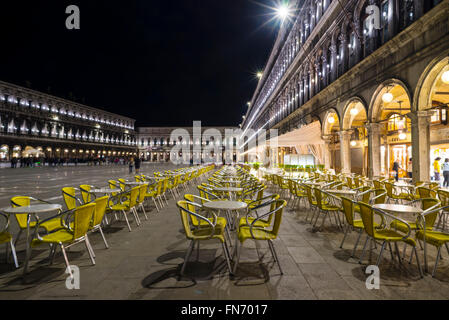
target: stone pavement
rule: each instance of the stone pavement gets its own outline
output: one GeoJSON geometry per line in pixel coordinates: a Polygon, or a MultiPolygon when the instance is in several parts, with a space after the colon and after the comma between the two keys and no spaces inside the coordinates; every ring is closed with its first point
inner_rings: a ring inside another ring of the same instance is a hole
{"type": "MultiPolygon", "coordinates": [[[[118,221],[105,230],[110,247],[106,250],[99,234],[89,236],[96,255],[96,266],[92,265],[83,244],[72,247],[68,254],[69,261],[80,268],[80,290],[67,290],[65,284],[66,278],[64,262],[59,250],[53,265],[48,265],[48,247],[42,246],[33,250],[30,273],[25,284],[21,278],[21,269],[15,270],[11,264],[6,264],[3,256],[0,261],[0,299],[223,299],[243,300],[290,299],[447,299],[449,295],[449,263],[445,251],[435,279],[428,275],[420,279],[414,260],[411,265],[404,261],[403,266],[390,262],[390,255],[386,252],[380,268],[380,290],[368,290],[365,285],[366,275],[364,271],[368,261],[368,254],[363,265],[350,256],[356,236],[355,231],[348,236],[343,249],[339,248],[343,235],[339,229],[328,224],[321,230],[314,229],[304,220],[308,210],[285,211],[280,231],[280,237],[274,242],[284,273],[282,277],[265,243],[260,243],[257,249],[253,241],[245,242],[236,276],[229,276],[219,242],[209,241],[201,244],[200,252],[194,251],[186,268],[186,277],[177,279],[189,243],[185,238],[175,201],[170,198],[168,206],[158,213],[152,209],[146,222],[141,214],[142,224],[139,228],[131,221],[132,232],[128,231],[124,222],[118,221]]],[[[85,182],[99,185],[111,177],[128,176],[127,168],[92,167],[78,172],[74,169],[51,172],[42,172],[18,168],[10,178],[9,188],[1,188],[1,197],[19,193],[35,195],[37,191],[43,198],[58,196],[62,185],[76,185],[85,182]]],[[[19,262],[24,260],[24,242],[18,244],[19,262]]],[[[431,252],[428,266],[433,267],[435,252],[431,252]]],[[[149,173],[156,168],[144,167],[143,171],[149,173]]],[[[361,249],[360,245],[355,257],[360,257],[361,249]]],[[[8,204],[1,198],[2,206],[8,204]]],[[[189,192],[198,193],[192,187],[189,192]]],[[[377,256],[373,252],[373,264],[377,256]]],[[[6,176],[1,172],[3,180],[6,176]]]]}

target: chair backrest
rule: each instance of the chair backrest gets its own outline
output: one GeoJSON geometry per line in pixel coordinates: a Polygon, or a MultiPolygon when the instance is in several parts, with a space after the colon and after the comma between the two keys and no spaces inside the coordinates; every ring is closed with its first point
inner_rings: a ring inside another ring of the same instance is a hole
{"type": "MultiPolygon", "coordinates": [[[[31,201],[30,197],[26,196],[15,196],[17,197],[12,197],[10,200],[12,207],[16,207],[29,206],[31,202],[31,201]]],[[[26,214],[16,214],[15,216],[18,224],[21,229],[27,228],[27,221],[28,215],[26,214]]]]}
{"type": "MultiPolygon", "coordinates": [[[[435,212],[425,215],[424,217],[426,224],[426,228],[432,229],[436,221],[438,216],[438,212],[436,209],[440,207],[445,206],[438,199],[430,198],[423,198],[425,199],[421,199],[422,209],[423,210],[425,211],[430,209],[432,211],[436,210],[435,211],[435,212]]],[[[418,227],[419,226],[421,224],[417,223],[418,227]]]]}
{"type": "Polygon", "coordinates": [[[72,210],[76,208],[77,203],[76,202],[76,189],[73,187],[65,187],[63,188],[62,189],[62,193],[65,204],[68,210],[72,210]]]}
{"type": "Polygon", "coordinates": [[[443,190],[439,190],[437,191],[439,200],[440,200],[443,207],[449,206],[449,191],[443,190]]]}
{"type": "Polygon", "coordinates": [[[73,236],[75,240],[85,236],[91,224],[91,221],[96,207],[96,203],[91,203],[76,208],[74,213],[73,236]]]}
{"type": "Polygon", "coordinates": [[[273,219],[269,217],[274,215],[274,220],[272,230],[271,228],[270,232],[277,237],[280,227],[282,220],[282,218],[283,210],[287,203],[287,201],[283,200],[276,200],[273,204],[274,209],[272,210],[268,213],[260,216],[260,218],[262,218],[267,215],[268,215],[268,220],[270,221],[273,219]]]}
{"type": "Polygon", "coordinates": [[[353,226],[354,222],[354,208],[353,201],[346,197],[343,196],[341,197],[343,209],[345,217],[349,225],[353,226]]]}
{"type": "Polygon", "coordinates": [[[108,196],[104,196],[104,197],[97,198],[94,202],[96,205],[95,210],[93,215],[91,227],[96,227],[94,226],[100,225],[106,212],[109,197],[108,196]]]}
{"type": "Polygon", "coordinates": [[[140,191],[140,186],[138,186],[133,188],[132,188],[130,192],[130,198],[129,207],[131,208],[135,206],[136,206],[137,202],[137,198],[138,198],[140,191]]]}
{"type": "Polygon", "coordinates": [[[139,191],[138,201],[139,203],[143,203],[145,199],[145,195],[147,194],[148,186],[148,184],[144,184],[140,186],[139,191]]]}
{"type": "Polygon", "coordinates": [[[374,189],[373,191],[375,195],[374,204],[382,204],[386,202],[386,198],[387,194],[386,195],[386,190],[382,188],[378,188],[380,189],[374,189]]]}
{"type": "Polygon", "coordinates": [[[143,177],[138,175],[137,175],[134,177],[136,182],[143,182],[143,177]]]}
{"type": "Polygon", "coordinates": [[[385,187],[388,197],[392,198],[393,196],[393,184],[389,182],[384,182],[385,187]]]}
{"type": "Polygon", "coordinates": [[[84,204],[90,203],[92,201],[92,197],[90,192],[91,188],[91,186],[89,185],[81,185],[79,186],[83,201],[84,204]]]}
{"type": "MultiPolygon", "coordinates": [[[[115,180],[108,180],[108,184],[110,189],[120,189],[120,188],[117,181],[115,180]]],[[[116,195],[116,193],[111,194],[114,195],[116,195]]]]}
{"type": "Polygon", "coordinates": [[[369,236],[374,237],[375,233],[374,232],[374,215],[372,207],[368,204],[361,202],[357,202],[360,207],[360,214],[363,222],[364,228],[367,233],[369,236]]]}
{"type": "Polygon", "coordinates": [[[321,190],[317,188],[313,188],[314,193],[317,204],[317,205],[321,210],[323,206],[323,194],[321,190]]]}
{"type": "Polygon", "coordinates": [[[126,182],[125,179],[121,178],[119,179],[118,180],[120,189],[123,191],[125,191],[126,186],[126,182]]]}
{"type": "Polygon", "coordinates": [[[418,187],[417,190],[418,193],[420,198],[436,198],[437,193],[433,190],[429,188],[423,187],[418,187]]]}
{"type": "Polygon", "coordinates": [[[371,194],[371,192],[366,192],[371,188],[367,186],[360,188],[360,192],[363,193],[361,201],[367,203],[369,203],[370,198],[371,194]]]}
{"type": "MultiPolygon", "coordinates": [[[[201,220],[208,222],[209,220],[196,213],[189,210],[189,203],[186,201],[179,201],[178,200],[177,205],[180,210],[180,214],[185,234],[188,239],[192,239],[197,238],[206,239],[213,235],[213,231],[211,227],[210,230],[210,234],[205,234],[199,237],[195,237],[192,231],[192,229],[190,223],[194,224],[193,223],[192,217],[196,217],[196,221],[201,220]]],[[[212,223],[209,225],[212,226],[212,223]]]]}
{"type": "MultiPolygon", "coordinates": [[[[196,203],[194,195],[190,194],[185,194],[184,197],[185,200],[192,203],[196,203]]],[[[193,215],[189,218],[191,218],[191,221],[194,226],[198,226],[200,224],[196,216],[193,215]]],[[[187,209],[192,212],[197,213],[196,208],[194,205],[187,203],[186,206],[187,209]]]]}
{"type": "Polygon", "coordinates": [[[378,180],[373,180],[373,184],[376,189],[381,189],[383,188],[382,183],[378,180]]]}
{"type": "Polygon", "coordinates": [[[312,192],[312,188],[311,187],[307,185],[303,185],[306,191],[308,201],[310,205],[313,205],[313,201],[314,201],[312,192]]]}

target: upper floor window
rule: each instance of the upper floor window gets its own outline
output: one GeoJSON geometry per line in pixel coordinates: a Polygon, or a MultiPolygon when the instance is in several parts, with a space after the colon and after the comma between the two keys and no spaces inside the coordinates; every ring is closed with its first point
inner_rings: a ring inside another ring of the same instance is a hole
{"type": "Polygon", "coordinates": [[[382,43],[388,42],[389,38],[389,1],[387,0],[382,2],[381,7],[381,29],[382,27],[381,34],[381,39],[382,43]]]}

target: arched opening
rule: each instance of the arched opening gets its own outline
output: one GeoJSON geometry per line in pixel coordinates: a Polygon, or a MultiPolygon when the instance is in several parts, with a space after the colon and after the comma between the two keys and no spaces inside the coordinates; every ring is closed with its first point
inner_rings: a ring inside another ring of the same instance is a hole
{"type": "Polygon", "coordinates": [[[352,172],[365,175],[367,173],[368,161],[368,148],[367,133],[365,125],[367,121],[367,113],[364,105],[360,99],[353,99],[347,104],[343,118],[343,130],[349,131],[351,135],[350,139],[351,165],[351,170],[352,172]]]}
{"type": "Polygon", "coordinates": [[[333,108],[327,112],[324,118],[322,125],[323,131],[323,138],[327,140],[329,156],[329,163],[326,165],[331,169],[336,171],[341,171],[340,146],[340,120],[337,112],[333,108]]]}
{"type": "Polygon", "coordinates": [[[7,145],[1,145],[0,148],[0,161],[9,161],[9,146],[7,145]]]}
{"type": "Polygon", "coordinates": [[[446,53],[446,57],[438,59],[430,65],[424,73],[421,80],[422,84],[417,91],[415,99],[417,107],[417,111],[424,115],[431,116],[428,122],[429,126],[429,133],[430,147],[422,146],[424,148],[430,148],[429,153],[429,166],[430,177],[435,178],[433,163],[439,156],[441,159],[440,165],[447,158],[449,158],[449,133],[448,118],[449,96],[449,58],[446,53]]]}
{"type": "Polygon", "coordinates": [[[411,104],[409,92],[404,84],[398,80],[392,79],[382,84],[378,89],[373,97],[373,103],[370,109],[370,118],[372,123],[377,125],[378,130],[375,134],[379,134],[380,142],[376,146],[379,144],[380,148],[372,150],[373,153],[378,153],[380,157],[379,169],[374,172],[379,172],[381,176],[393,177],[397,174],[391,171],[396,160],[402,169],[399,173],[400,178],[406,177],[411,165],[409,161],[412,157],[411,128],[411,120],[408,116],[411,111],[411,104]]]}

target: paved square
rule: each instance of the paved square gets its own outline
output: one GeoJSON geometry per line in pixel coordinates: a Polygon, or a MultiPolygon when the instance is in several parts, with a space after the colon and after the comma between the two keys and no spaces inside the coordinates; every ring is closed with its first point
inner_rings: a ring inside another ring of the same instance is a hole
{"type": "MultiPolygon", "coordinates": [[[[364,272],[368,259],[367,254],[363,265],[358,264],[358,258],[349,258],[357,235],[353,231],[347,238],[343,249],[338,248],[344,234],[338,229],[328,224],[321,230],[314,230],[310,224],[305,222],[306,210],[285,210],[279,237],[274,243],[284,272],[281,276],[266,244],[247,241],[244,246],[236,275],[230,278],[219,242],[209,241],[201,244],[199,253],[194,250],[186,269],[186,277],[177,279],[189,243],[185,238],[175,201],[170,197],[168,206],[158,213],[152,208],[147,222],[142,216],[142,224],[139,228],[131,220],[132,232],[128,231],[124,222],[120,221],[105,229],[105,234],[110,246],[106,250],[99,234],[94,234],[90,237],[96,256],[96,265],[92,266],[84,246],[81,244],[70,249],[68,256],[70,263],[80,268],[81,281],[79,290],[67,290],[65,284],[67,276],[62,256],[58,250],[53,266],[48,264],[49,249],[45,245],[34,249],[27,282],[23,283],[21,276],[22,269],[15,270],[12,264],[6,264],[3,255],[0,261],[0,299],[236,299],[399,299],[449,299],[449,266],[446,251],[434,279],[428,274],[421,280],[414,261],[410,266],[404,259],[403,266],[390,262],[390,254],[385,254],[380,269],[381,278],[379,290],[367,290],[365,284],[366,276],[364,272]]],[[[92,167],[1,169],[0,174],[1,185],[0,194],[0,207],[8,206],[9,197],[13,195],[30,195],[62,204],[60,189],[65,186],[77,186],[83,183],[104,186],[109,178],[131,178],[126,166],[92,167]]],[[[152,171],[167,170],[171,165],[159,166],[144,164],[142,172],[152,175],[152,171]]],[[[19,262],[23,262],[25,245],[23,239],[18,244],[19,262]]],[[[435,252],[430,248],[429,267],[433,267],[435,252]]],[[[379,246],[372,256],[372,264],[377,256],[379,246]]],[[[14,235],[17,229],[14,222],[11,228],[14,235]]],[[[361,256],[360,244],[355,257],[361,256]]],[[[191,187],[189,192],[197,194],[196,189],[191,187]]],[[[420,250],[421,263],[423,258],[420,250]]]]}

